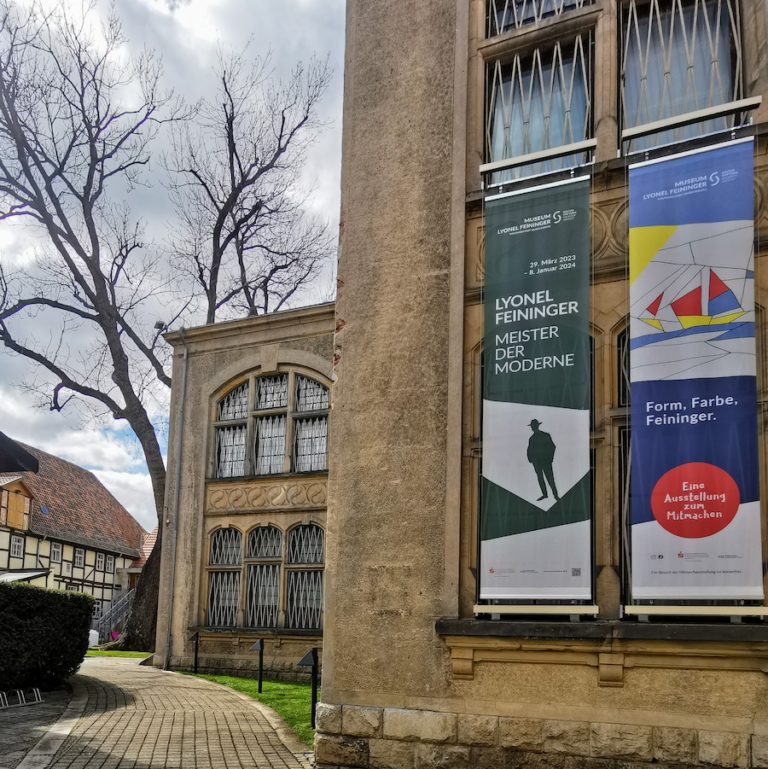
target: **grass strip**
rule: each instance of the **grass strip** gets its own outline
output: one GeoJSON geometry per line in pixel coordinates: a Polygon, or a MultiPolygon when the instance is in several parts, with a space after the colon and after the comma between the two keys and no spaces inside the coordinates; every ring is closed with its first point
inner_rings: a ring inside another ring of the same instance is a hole
{"type": "Polygon", "coordinates": [[[306,684],[263,681],[263,693],[258,693],[258,683],[255,679],[229,676],[198,674],[200,678],[226,686],[264,704],[276,711],[304,745],[311,749],[314,735],[310,719],[311,697],[311,686],[306,684]]]}
{"type": "Polygon", "coordinates": [[[113,651],[107,650],[89,649],[86,653],[86,657],[102,657],[125,658],[133,658],[142,659],[151,656],[152,652],[122,651],[113,651]]]}

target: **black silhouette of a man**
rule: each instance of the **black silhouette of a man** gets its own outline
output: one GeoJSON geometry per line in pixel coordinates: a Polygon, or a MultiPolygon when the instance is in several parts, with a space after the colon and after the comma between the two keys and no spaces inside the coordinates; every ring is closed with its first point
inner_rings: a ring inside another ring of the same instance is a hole
{"type": "Polygon", "coordinates": [[[548,497],[547,487],[545,483],[545,478],[553,494],[555,501],[560,499],[554,479],[552,464],[556,447],[549,433],[539,430],[541,423],[536,419],[532,419],[528,426],[531,427],[533,433],[529,439],[527,454],[528,461],[533,465],[541,491],[541,496],[536,501],[540,501],[548,497]]]}

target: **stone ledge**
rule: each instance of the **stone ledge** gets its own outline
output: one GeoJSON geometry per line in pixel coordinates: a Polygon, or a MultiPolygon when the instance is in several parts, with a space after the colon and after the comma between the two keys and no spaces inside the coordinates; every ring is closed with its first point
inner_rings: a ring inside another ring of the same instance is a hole
{"type": "Polygon", "coordinates": [[[690,641],[724,643],[763,643],[768,641],[768,624],[692,623],[643,623],[613,620],[596,621],[564,622],[520,620],[485,620],[441,618],[434,623],[437,633],[442,636],[502,637],[531,640],[635,640],[690,641]]]}

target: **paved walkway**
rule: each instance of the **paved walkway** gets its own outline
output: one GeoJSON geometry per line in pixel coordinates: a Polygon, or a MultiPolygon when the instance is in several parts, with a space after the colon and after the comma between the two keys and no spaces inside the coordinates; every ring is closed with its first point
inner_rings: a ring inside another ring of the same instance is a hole
{"type": "Polygon", "coordinates": [[[44,703],[0,710],[0,769],[14,769],[35,746],[46,733],[49,727],[60,719],[70,700],[71,694],[69,689],[43,693],[44,703]]]}
{"type": "Polygon", "coordinates": [[[83,664],[79,674],[72,679],[74,695],[62,718],[50,728],[48,735],[18,765],[17,769],[204,769],[310,769],[306,749],[273,713],[246,697],[214,684],[193,677],[163,672],[150,667],[139,666],[135,660],[107,658],[88,658],[83,664]]]}

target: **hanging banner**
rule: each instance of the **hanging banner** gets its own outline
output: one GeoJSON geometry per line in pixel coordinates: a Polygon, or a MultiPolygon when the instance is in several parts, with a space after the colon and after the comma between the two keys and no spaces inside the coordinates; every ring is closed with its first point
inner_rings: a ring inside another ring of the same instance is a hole
{"type": "Polygon", "coordinates": [[[753,229],[753,141],[747,139],[629,167],[630,237],[630,371],[632,414],[631,471],[631,582],[633,599],[702,600],[762,599],[761,536],[758,481],[753,229]]]}
{"type": "Polygon", "coordinates": [[[590,384],[589,317],[589,178],[584,177],[486,199],[486,273],[484,306],[483,467],[481,518],[480,599],[591,599],[590,384]]]}

